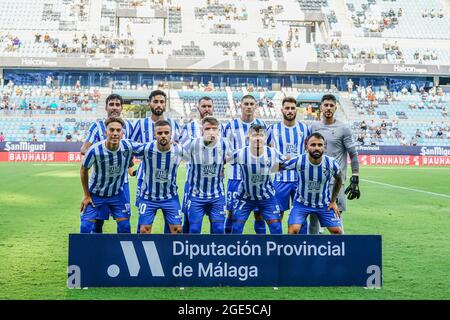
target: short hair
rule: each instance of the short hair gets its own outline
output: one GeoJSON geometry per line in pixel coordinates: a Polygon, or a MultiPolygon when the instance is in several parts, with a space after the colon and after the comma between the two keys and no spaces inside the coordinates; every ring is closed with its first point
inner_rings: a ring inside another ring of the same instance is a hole
{"type": "Polygon", "coordinates": [[[248,95],[244,95],[241,99],[241,102],[245,99],[249,98],[255,100],[256,103],[256,99],[253,95],[247,94],[248,95]]]}
{"type": "Polygon", "coordinates": [[[201,101],[204,100],[213,102],[213,99],[207,96],[205,96],[201,97],[198,101],[198,103],[199,105],[201,101]]]}
{"type": "Polygon", "coordinates": [[[207,123],[211,124],[212,125],[219,126],[219,121],[214,117],[208,116],[202,119],[202,126],[203,126],[207,123]]]}
{"type": "Polygon", "coordinates": [[[308,143],[310,139],[310,138],[314,137],[318,139],[322,139],[324,142],[325,144],[326,142],[326,141],[324,137],[321,133],[317,132],[314,132],[307,136],[307,137],[305,141],[305,146],[309,144],[308,143]]]}
{"type": "Polygon", "coordinates": [[[321,102],[321,104],[326,100],[332,100],[336,105],[337,100],[335,96],[332,94],[326,94],[322,96],[320,104],[321,102]]]}
{"type": "Polygon", "coordinates": [[[258,131],[262,130],[266,131],[267,128],[266,127],[264,124],[257,123],[253,123],[250,127],[250,128],[249,132],[251,130],[255,131],[259,132],[258,131]]]}
{"type": "Polygon", "coordinates": [[[158,95],[160,95],[164,96],[164,97],[167,102],[167,96],[165,92],[161,90],[155,90],[151,92],[148,99],[149,103],[152,99],[152,98],[158,95]]]}
{"type": "Polygon", "coordinates": [[[120,101],[121,105],[123,105],[124,101],[122,97],[118,94],[110,94],[106,99],[106,106],[108,105],[109,101],[114,100],[116,99],[120,101]]]}
{"type": "Polygon", "coordinates": [[[297,105],[297,100],[295,98],[291,97],[285,97],[282,101],[282,105],[283,107],[286,102],[291,103],[293,103],[297,105]]]}
{"type": "Polygon", "coordinates": [[[170,122],[166,120],[159,120],[157,121],[156,122],[154,126],[155,126],[155,130],[158,127],[165,126],[169,126],[172,130],[170,122]]]}
{"type": "Polygon", "coordinates": [[[109,117],[105,120],[105,127],[108,127],[109,124],[112,123],[116,122],[120,124],[121,124],[122,128],[126,127],[125,126],[125,122],[119,117],[111,117],[113,116],[109,117]]]}

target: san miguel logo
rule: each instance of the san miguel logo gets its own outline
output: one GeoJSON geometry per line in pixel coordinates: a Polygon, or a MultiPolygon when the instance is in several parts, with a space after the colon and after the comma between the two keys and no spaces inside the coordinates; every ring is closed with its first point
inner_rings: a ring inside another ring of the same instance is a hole
{"type": "Polygon", "coordinates": [[[6,142],[4,147],[4,151],[12,152],[17,151],[31,152],[40,151],[46,151],[46,144],[45,142],[39,143],[19,142],[6,142]]]}

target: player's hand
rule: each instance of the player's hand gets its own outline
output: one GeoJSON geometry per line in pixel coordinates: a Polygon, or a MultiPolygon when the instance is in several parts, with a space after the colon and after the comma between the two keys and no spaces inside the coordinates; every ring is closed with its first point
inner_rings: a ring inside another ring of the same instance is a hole
{"type": "Polygon", "coordinates": [[[128,174],[131,176],[136,176],[136,169],[135,171],[133,167],[129,167],[128,170],[128,174]]]}
{"type": "Polygon", "coordinates": [[[85,196],[82,201],[81,204],[80,213],[84,214],[85,211],[88,205],[91,204],[92,207],[96,207],[95,206],[91,197],[89,196],[85,196]]]}
{"type": "Polygon", "coordinates": [[[337,205],[336,201],[332,201],[332,203],[331,201],[328,207],[328,210],[332,209],[334,212],[336,218],[340,218],[340,214],[341,215],[337,205]]]}
{"type": "Polygon", "coordinates": [[[356,198],[358,199],[360,198],[359,181],[359,177],[355,175],[353,175],[350,179],[350,185],[346,188],[345,193],[347,195],[347,199],[352,200],[356,198]]]}

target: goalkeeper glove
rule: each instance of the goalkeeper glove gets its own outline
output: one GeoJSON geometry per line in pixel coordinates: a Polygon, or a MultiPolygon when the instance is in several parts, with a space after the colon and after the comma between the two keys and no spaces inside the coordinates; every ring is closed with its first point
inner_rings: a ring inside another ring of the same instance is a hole
{"type": "Polygon", "coordinates": [[[359,177],[354,175],[350,178],[350,185],[346,188],[345,193],[347,195],[347,199],[352,200],[356,198],[358,199],[360,198],[359,181],[359,177]]]}

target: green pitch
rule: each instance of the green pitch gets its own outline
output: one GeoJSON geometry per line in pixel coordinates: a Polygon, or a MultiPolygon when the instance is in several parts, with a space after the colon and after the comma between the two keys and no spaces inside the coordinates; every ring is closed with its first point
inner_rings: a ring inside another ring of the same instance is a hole
{"type": "MultiPolygon", "coordinates": [[[[79,232],[79,210],[82,192],[79,180],[79,164],[62,164],[0,163],[0,299],[251,299],[450,299],[450,192],[449,184],[450,168],[361,167],[362,199],[348,202],[348,211],[344,217],[346,234],[381,234],[383,238],[383,289],[373,289],[336,287],[294,288],[232,288],[228,287],[214,288],[127,288],[91,288],[87,290],[66,289],[68,234],[79,232]]],[[[164,230],[160,212],[155,223],[154,232],[159,234],[164,230]]],[[[105,223],[105,232],[115,232],[115,223],[111,220],[105,223]]],[[[185,170],[179,169],[179,187],[185,182],[185,170]]],[[[133,207],[132,228],[136,228],[136,209],[133,207]]],[[[253,233],[253,224],[250,220],[246,228],[246,233],[253,233]]],[[[133,196],[136,182],[131,180],[131,191],[133,196]]]]}

